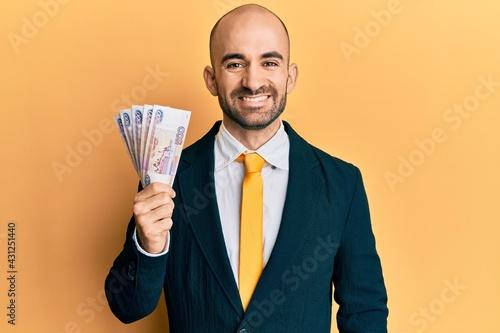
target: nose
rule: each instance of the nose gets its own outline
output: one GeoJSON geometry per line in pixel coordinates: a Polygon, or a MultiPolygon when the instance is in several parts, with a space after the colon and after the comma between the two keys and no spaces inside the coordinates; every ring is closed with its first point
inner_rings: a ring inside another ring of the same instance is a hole
{"type": "Polygon", "coordinates": [[[260,88],[264,85],[265,78],[259,66],[251,65],[246,68],[246,69],[244,74],[242,78],[242,86],[249,89],[253,92],[257,91],[260,88]]]}

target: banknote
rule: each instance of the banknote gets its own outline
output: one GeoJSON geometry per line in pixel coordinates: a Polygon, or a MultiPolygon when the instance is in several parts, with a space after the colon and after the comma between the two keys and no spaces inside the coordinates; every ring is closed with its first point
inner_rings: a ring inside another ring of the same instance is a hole
{"type": "Polygon", "coordinates": [[[157,105],[134,105],[129,109],[121,110],[118,115],[113,117],[131,159],[144,187],[153,182],[161,182],[173,185],[185,139],[191,115],[190,111],[157,105]]]}
{"type": "Polygon", "coordinates": [[[161,182],[173,185],[174,178],[176,173],[187,131],[191,113],[187,111],[163,106],[155,105],[153,110],[153,114],[149,128],[146,146],[146,158],[144,162],[145,169],[143,171],[143,185],[146,186],[153,182],[161,182]]]}
{"type": "Polygon", "coordinates": [[[120,117],[122,121],[123,127],[128,149],[132,158],[133,164],[134,162],[134,166],[137,170],[137,163],[135,154],[134,149],[134,142],[133,129],[132,122],[131,109],[125,109],[120,111],[120,117]]]}
{"type": "Polygon", "coordinates": [[[140,167],[141,163],[140,148],[142,139],[141,134],[142,136],[143,111],[143,106],[137,105],[133,105],[131,111],[133,118],[132,122],[133,130],[134,141],[133,143],[134,147],[133,148],[136,156],[135,157],[138,166],[140,167]]]}
{"type": "Polygon", "coordinates": [[[125,131],[122,119],[121,120],[120,114],[118,114],[113,117],[113,118],[118,129],[123,142],[126,147],[127,151],[128,154],[131,159],[132,163],[133,162],[132,153],[128,145],[127,139],[126,138],[125,131]]]}
{"type": "Polygon", "coordinates": [[[141,162],[139,170],[139,175],[141,180],[145,178],[144,170],[146,169],[145,162],[146,147],[147,139],[149,128],[153,114],[154,106],[146,104],[143,108],[143,124],[141,134],[141,144],[139,152],[141,162]]]}

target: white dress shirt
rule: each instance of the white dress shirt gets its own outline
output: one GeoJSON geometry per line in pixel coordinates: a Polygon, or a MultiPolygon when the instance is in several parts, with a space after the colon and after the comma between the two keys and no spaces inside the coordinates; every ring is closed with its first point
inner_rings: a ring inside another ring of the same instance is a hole
{"type": "Polygon", "coordinates": [[[221,222],[223,234],[230,263],[236,281],[238,281],[240,226],[240,210],[242,185],[245,172],[244,163],[234,160],[243,153],[257,152],[266,161],[261,172],[263,180],[263,268],[269,259],[277,237],[282,217],[288,181],[289,167],[289,139],[282,122],[278,131],[269,141],[255,151],[247,149],[229,133],[222,123],[215,139],[214,155],[215,159],[215,181],[216,195],[221,222]]]}
{"type": "MultiPolygon", "coordinates": [[[[289,170],[289,139],[282,122],[277,132],[268,142],[254,151],[246,148],[230,134],[222,123],[215,138],[214,153],[215,163],[214,170],[216,194],[223,234],[229,259],[236,283],[238,283],[240,224],[240,210],[242,185],[245,172],[244,164],[235,160],[243,153],[257,152],[266,161],[261,172],[263,179],[263,268],[267,264],[276,241],[281,221],[287,189],[289,170]]],[[[137,240],[136,232],[134,232],[133,238],[139,251],[147,256],[159,256],[168,252],[169,238],[163,252],[159,254],[149,254],[141,248],[137,240]]]]}

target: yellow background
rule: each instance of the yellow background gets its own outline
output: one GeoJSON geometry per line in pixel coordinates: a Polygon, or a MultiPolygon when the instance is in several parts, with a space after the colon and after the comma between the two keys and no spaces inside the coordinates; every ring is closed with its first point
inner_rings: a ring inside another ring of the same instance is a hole
{"type": "MultiPolygon", "coordinates": [[[[361,168],[371,206],[372,218],[389,294],[389,330],[395,333],[432,332],[498,332],[500,328],[499,207],[500,169],[500,3],[496,0],[390,0],[352,1],[329,0],[294,2],[284,0],[259,2],[277,13],[288,25],[292,41],[292,60],[299,64],[300,74],[297,88],[290,96],[285,118],[311,143],[361,168]],[[471,111],[451,113],[465,103],[471,111]]],[[[202,69],[208,62],[208,33],[220,14],[247,1],[230,0],[160,1],[23,0],[2,2],[0,26],[0,159],[0,331],[5,332],[69,333],[78,332],[166,332],[168,324],[163,300],[154,315],[128,326],[115,319],[103,301],[102,284],[112,261],[121,249],[138,179],[111,118],[129,100],[136,104],[153,103],[193,110],[187,144],[199,138],[220,116],[217,100],[208,93],[202,80],[202,69]],[[7,255],[6,236],[9,220],[17,223],[17,326],[7,325],[7,255]],[[71,151],[81,152],[80,157],[69,157],[71,151]],[[158,71],[155,82],[148,71],[158,71]]]]}

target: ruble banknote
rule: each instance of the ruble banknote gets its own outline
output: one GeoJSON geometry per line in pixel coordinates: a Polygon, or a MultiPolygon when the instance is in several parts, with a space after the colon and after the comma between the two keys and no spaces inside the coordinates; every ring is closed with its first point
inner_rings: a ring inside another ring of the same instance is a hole
{"type": "Polygon", "coordinates": [[[154,182],[161,182],[172,185],[176,174],[190,119],[192,112],[158,105],[134,105],[129,109],[122,110],[114,118],[116,124],[136,170],[144,187],[154,182]]]}

